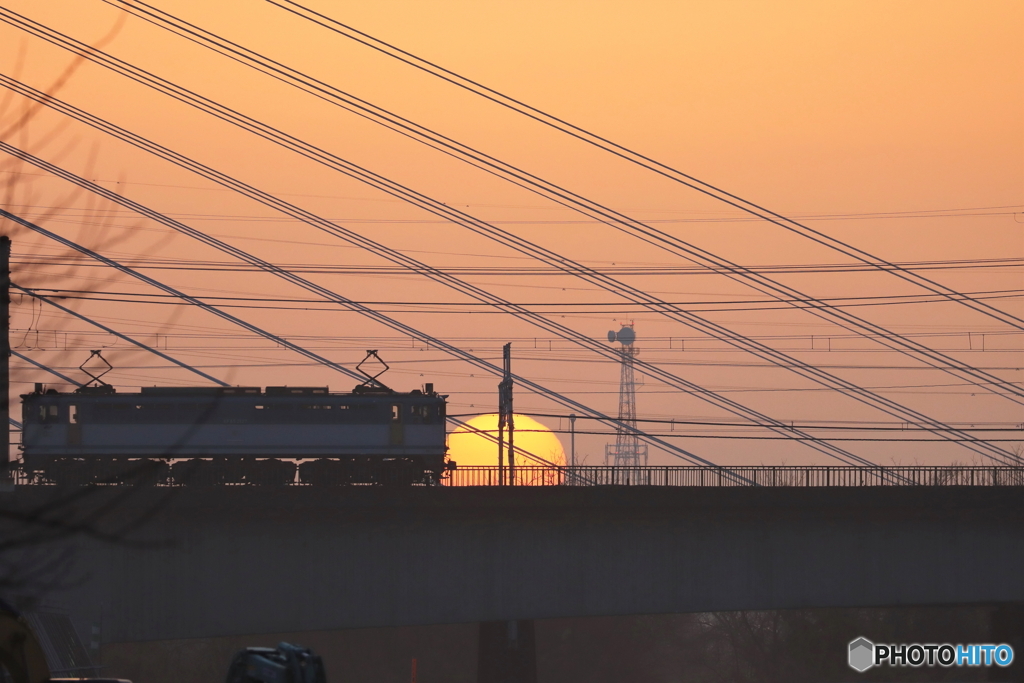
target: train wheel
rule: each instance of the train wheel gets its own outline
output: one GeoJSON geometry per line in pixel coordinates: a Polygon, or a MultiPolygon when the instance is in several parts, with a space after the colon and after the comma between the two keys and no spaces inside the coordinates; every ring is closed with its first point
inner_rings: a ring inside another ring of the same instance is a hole
{"type": "Polygon", "coordinates": [[[415,461],[400,459],[395,459],[381,463],[380,476],[381,474],[380,483],[386,486],[401,487],[407,487],[421,480],[423,471],[422,464],[418,468],[415,461]]]}
{"type": "Polygon", "coordinates": [[[72,458],[56,458],[46,463],[42,469],[48,479],[58,485],[67,486],[82,486],[92,483],[92,469],[88,461],[72,458]]]}
{"type": "Polygon", "coordinates": [[[166,483],[169,473],[169,467],[165,461],[152,459],[137,459],[119,458],[103,462],[97,461],[96,470],[93,475],[93,479],[98,482],[127,485],[150,486],[166,483]]]}
{"type": "Polygon", "coordinates": [[[302,462],[298,467],[300,481],[304,484],[320,487],[338,487],[348,485],[351,481],[353,473],[347,462],[328,458],[302,462]]]}
{"type": "Polygon", "coordinates": [[[251,458],[224,457],[213,459],[212,464],[217,483],[228,485],[245,485],[251,483],[252,475],[257,466],[256,461],[251,458]]]}
{"type": "Polygon", "coordinates": [[[253,461],[253,465],[251,482],[260,486],[280,487],[294,483],[297,468],[295,463],[276,459],[269,459],[258,461],[253,461]]]}
{"type": "Polygon", "coordinates": [[[210,487],[215,483],[214,470],[211,462],[195,458],[194,459],[178,461],[170,467],[172,482],[177,485],[210,487]]]}
{"type": "Polygon", "coordinates": [[[381,484],[382,472],[381,464],[377,461],[364,458],[342,461],[348,473],[349,483],[358,484],[381,484]]]}

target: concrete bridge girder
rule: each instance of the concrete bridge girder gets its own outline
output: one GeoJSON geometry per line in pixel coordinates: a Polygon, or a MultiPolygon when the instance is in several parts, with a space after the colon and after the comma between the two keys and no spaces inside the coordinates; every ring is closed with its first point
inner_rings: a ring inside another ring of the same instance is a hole
{"type": "MultiPolygon", "coordinates": [[[[262,491],[240,488],[219,490],[182,490],[141,532],[145,539],[170,543],[158,548],[75,539],[75,574],[84,580],[80,586],[54,597],[83,624],[102,624],[103,640],[123,642],[293,631],[561,617],[811,607],[851,607],[1024,601],[1024,585],[1018,570],[1024,563],[1024,492],[1016,488],[683,489],[660,488],[378,489],[262,491]]],[[[145,508],[141,499],[117,512],[127,518],[145,508]]]]}

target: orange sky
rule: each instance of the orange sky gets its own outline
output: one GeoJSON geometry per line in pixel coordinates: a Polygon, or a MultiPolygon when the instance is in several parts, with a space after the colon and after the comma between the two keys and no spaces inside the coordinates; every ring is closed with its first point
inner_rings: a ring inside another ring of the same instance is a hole
{"type": "MultiPolygon", "coordinates": [[[[777,211],[808,217],[806,222],[891,261],[1024,258],[1024,62],[1018,45],[1024,10],[1021,2],[722,2],[652,3],[536,2],[331,3],[308,4],[347,23],[777,211]],[[877,212],[906,212],[902,217],[871,218],[877,212]],[[823,215],[857,214],[843,221],[823,215]]],[[[472,146],[660,227],[728,258],[748,265],[845,263],[845,258],[761,223],[739,220],[736,212],[342,39],[257,0],[212,3],[163,1],[158,6],[472,146]]],[[[107,51],[484,219],[589,265],[678,264],[672,257],[239,66],[136,19],[128,20],[107,51]]],[[[76,105],[394,247],[410,251],[433,266],[536,266],[508,250],[87,63],[58,95],[76,105]]],[[[382,261],[46,110],[8,141],[91,178],[109,181],[132,198],[277,263],[380,266],[382,261]]],[[[820,321],[792,311],[708,313],[708,317],[777,346],[946,421],[1020,423],[1019,405],[963,386],[958,380],[840,334],[820,321]]],[[[653,314],[634,314],[642,357],[785,421],[892,419],[821,390],[785,371],[751,366],[757,360],[653,314]]],[[[371,346],[396,363],[388,379],[401,390],[429,381],[451,396],[452,412],[492,412],[496,381],[352,314],[233,309],[233,313],[352,364],[371,346]]],[[[135,335],[164,334],[170,351],[232,382],[252,384],[326,384],[346,389],[351,381],[312,366],[259,340],[222,337],[235,331],[204,313],[143,304],[78,302],[80,309],[135,335]]],[[[423,312],[403,308],[395,317],[491,359],[512,338],[517,371],[607,412],[616,411],[618,369],[503,315],[423,312]]],[[[1,160],[8,208],[111,256],[225,261],[227,257],[121,211],[108,216],[84,215],[92,200],[1,160]]],[[[999,324],[952,304],[854,308],[858,314],[920,339],[1013,381],[1021,381],[1024,339],[999,324]],[[985,351],[967,351],[967,333],[986,334],[985,351]]],[[[43,317],[16,298],[14,315],[15,347],[50,365],[72,368],[110,338],[73,336],[67,353],[60,333],[87,329],[49,312],[43,317]]],[[[95,42],[117,22],[118,11],[97,0],[12,1],[6,6],[84,41],[95,42]]],[[[0,71],[45,89],[70,62],[69,54],[0,23],[0,71]]],[[[465,299],[422,278],[316,274],[310,277],[355,300],[453,302],[465,299]]],[[[608,302],[615,298],[568,277],[489,274],[466,278],[515,302],[608,302]]],[[[193,294],[286,297],[309,296],[264,275],[163,270],[146,272],[193,294]]],[[[622,276],[670,301],[735,301],[762,297],[718,276],[622,276]]],[[[813,462],[810,450],[789,443],[696,439],[679,441],[714,462],[813,462]]],[[[819,274],[776,277],[816,296],[904,295],[916,290],[884,274],[819,274]]],[[[94,270],[15,265],[16,282],[56,288],[143,292],[141,285],[94,270]]],[[[722,411],[648,381],[637,399],[641,415],[683,419],[727,417],[722,411]]],[[[194,380],[121,344],[108,351],[122,386],[194,380]]],[[[933,270],[929,275],[961,291],[1021,290],[1022,268],[933,270]]],[[[849,448],[875,462],[969,460],[962,448],[864,443],[849,448]]],[[[599,339],[624,315],[600,311],[558,320],[599,339]]],[[[60,254],[40,239],[15,232],[15,254],[60,254]]],[[[564,412],[544,399],[521,392],[516,405],[523,411],[564,412]]],[[[598,462],[607,438],[581,436],[577,450],[598,462]]],[[[0,92],[2,131],[25,104],[0,92]]],[[[19,393],[40,376],[27,370],[15,375],[19,393]]],[[[1020,298],[1003,298],[997,305],[1021,316],[1020,298]]],[[[655,464],[675,464],[672,456],[651,452],[655,464]]]]}

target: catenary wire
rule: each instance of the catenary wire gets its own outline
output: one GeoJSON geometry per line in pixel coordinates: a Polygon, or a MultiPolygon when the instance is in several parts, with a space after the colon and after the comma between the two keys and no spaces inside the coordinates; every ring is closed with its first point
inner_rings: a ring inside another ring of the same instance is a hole
{"type": "MultiPolygon", "coordinates": [[[[205,167],[198,163],[77,109],[53,97],[48,96],[5,76],[0,76],[0,81],[24,94],[35,95],[36,100],[122,139],[225,185],[234,187],[268,205],[293,215],[302,217],[315,226],[337,235],[342,234],[349,238],[354,238],[364,245],[371,244],[379,254],[383,252],[391,261],[418,263],[406,256],[383,247],[282,201],[205,167]]],[[[125,206],[135,206],[118,195],[65,172],[4,143],[0,143],[7,152],[33,164],[51,171],[125,206]]],[[[695,392],[703,399],[720,404],[724,403],[734,410],[737,406],[744,410],[750,410],[729,399],[719,397],[692,383],[648,364],[643,364],[649,375],[661,378],[667,377],[695,392]]],[[[566,332],[576,335],[576,339],[594,348],[602,355],[609,355],[609,349],[562,326],[558,326],[560,335],[566,336],[566,332]]],[[[558,324],[513,307],[509,307],[516,315],[529,317],[530,321],[548,329],[558,324]]],[[[841,449],[837,457],[836,446],[825,443],[825,451],[833,457],[861,459],[841,449]]],[[[982,449],[985,457],[993,457],[993,447],[980,441],[970,450],[982,449]]],[[[161,216],[160,221],[178,230],[181,224],[161,216]]],[[[994,449],[1004,457],[1016,457],[1002,449],[994,449]]],[[[278,271],[274,273],[288,278],[298,277],[278,271]]],[[[194,229],[184,228],[187,234],[198,233],[194,229]]],[[[457,286],[471,287],[455,280],[457,286]]],[[[494,295],[482,293],[494,301],[494,295]]],[[[208,241],[210,237],[203,235],[202,239],[208,241]]],[[[477,288],[471,288],[475,292],[482,292],[477,288]]],[[[875,397],[884,402],[884,397],[875,397]]],[[[418,266],[426,268],[425,263],[418,266]]],[[[897,415],[905,419],[906,415],[897,415]]]]}
{"type": "MultiPolygon", "coordinates": [[[[313,353],[290,341],[227,313],[214,306],[182,292],[99,254],[70,240],[23,219],[0,208],[0,216],[102,263],[180,300],[214,315],[221,319],[291,350],[337,371],[351,375],[354,379],[360,379],[358,374],[351,373],[341,366],[326,358],[313,353]]],[[[35,295],[36,293],[24,288],[19,288],[21,291],[35,295]]]]}
{"type": "MultiPolygon", "coordinates": [[[[753,352],[771,360],[789,361],[792,365],[788,367],[796,372],[824,384],[829,385],[846,394],[869,405],[873,405],[888,413],[905,419],[924,420],[930,420],[926,416],[910,410],[896,402],[868,391],[862,389],[850,382],[834,376],[810,365],[805,363],[801,364],[797,361],[766,346],[757,344],[740,336],[738,336],[725,329],[708,322],[701,318],[677,309],[676,310],[666,311],[662,302],[655,300],[653,305],[650,303],[653,298],[638,290],[632,290],[643,297],[636,303],[643,303],[653,306],[651,310],[687,321],[694,327],[694,321],[698,321],[706,326],[705,331],[709,327],[718,334],[713,335],[727,340],[740,346],[754,347],[753,352]]],[[[160,86],[160,83],[167,83],[161,79],[157,79],[147,72],[141,72],[145,74],[145,78],[140,79],[136,71],[132,71],[133,67],[129,65],[120,68],[112,67],[117,71],[151,87],[154,87],[183,101],[192,104],[204,110],[224,118],[223,111],[230,112],[231,116],[224,119],[237,124],[246,127],[238,121],[250,121],[257,125],[264,125],[242,116],[221,107],[215,111],[205,108],[201,103],[206,102],[215,107],[220,107],[210,101],[196,96],[188,90],[188,96],[184,98],[181,94],[181,90],[172,84],[168,84],[172,91],[168,91],[160,86]]],[[[579,264],[569,261],[563,257],[551,253],[523,240],[519,240],[512,236],[502,231],[497,231],[506,237],[511,239],[513,247],[524,253],[532,253],[539,258],[548,257],[548,262],[557,265],[569,263],[578,268],[584,268],[579,264]]],[[[604,277],[595,271],[588,271],[595,276],[589,280],[596,283],[604,288],[621,294],[622,290],[631,289],[627,287],[622,283],[612,280],[610,285],[607,281],[611,278],[604,277]]],[[[46,97],[40,100],[36,99],[53,108],[58,108],[57,103],[59,103],[59,110],[67,112],[75,109],[53,97],[46,97]]],[[[1022,392],[1019,388],[1008,385],[1003,385],[1000,388],[1004,389],[1005,394],[1001,392],[997,394],[1014,400],[1014,395],[1022,392]]],[[[487,234],[487,236],[494,238],[494,234],[491,234],[495,229],[487,224],[469,217],[477,228],[486,228],[481,234],[487,234]]],[[[983,442],[979,442],[978,447],[985,451],[983,454],[987,457],[992,457],[994,448],[983,442]]],[[[994,449],[999,457],[1004,457],[1015,458],[1015,455],[1002,449],[994,449]]],[[[405,194],[393,192],[393,183],[391,193],[397,196],[402,196],[423,197],[415,193],[409,194],[409,191],[402,189],[405,194]]],[[[340,227],[328,223],[328,230],[339,236],[340,227]]],[[[276,141],[283,139],[293,139],[288,137],[280,138],[279,132],[274,131],[274,136],[267,138],[276,141]]],[[[10,81],[19,86],[23,92],[28,87],[4,76],[5,81],[10,81]]],[[[646,368],[650,374],[657,376],[658,370],[648,365],[646,368]]],[[[423,207],[440,214],[441,210],[436,205],[432,208],[428,205],[423,207]]],[[[986,377],[985,380],[993,383],[1001,381],[997,378],[992,378],[986,377]]],[[[91,117],[91,115],[85,115],[90,117],[89,124],[95,126],[96,117],[91,117]]],[[[529,315],[520,309],[516,314],[520,316],[529,315]]],[[[414,203],[422,206],[425,204],[414,198],[414,203]]],[[[982,387],[987,390],[993,390],[989,384],[982,387]]],[[[267,137],[268,134],[257,131],[252,131],[267,137]]],[[[91,58],[96,58],[96,53],[90,54],[86,53],[91,58]]],[[[424,201],[429,204],[432,200],[424,197],[424,201]]],[[[464,221],[458,221],[460,224],[470,226],[464,221]]],[[[351,236],[350,231],[345,230],[346,236],[351,236]]],[[[463,286],[466,284],[456,281],[458,286],[463,286]]],[[[141,139],[152,147],[153,143],[141,139]]],[[[603,353],[605,349],[601,347],[598,353],[603,353]]],[[[449,277],[447,284],[451,284],[452,280],[449,277]]],[[[444,207],[443,211],[447,211],[449,207],[440,206],[444,207]]],[[[544,324],[552,324],[548,321],[544,320],[544,324]]],[[[703,396],[709,395],[708,392],[703,392],[703,396]]],[[[504,243],[508,244],[510,240],[506,239],[504,243]]],[[[587,339],[585,343],[591,343],[591,340],[587,339]]],[[[110,126],[107,122],[101,122],[105,125],[110,126]]],[[[133,136],[137,141],[140,136],[133,136]]],[[[932,421],[937,425],[941,425],[941,423],[932,421]]],[[[120,63],[118,59],[112,63],[120,63]]],[[[477,288],[472,288],[478,291],[482,291],[477,288]]],[[[360,178],[365,180],[365,177],[359,176],[360,178]]],[[[365,173],[360,168],[360,173],[365,173]]],[[[455,212],[464,216],[461,212],[455,212]]],[[[381,249],[380,244],[376,248],[381,249]]],[[[103,129],[109,131],[109,129],[100,128],[103,129]]],[[[970,450],[976,450],[974,447],[970,450]]],[[[664,375],[669,373],[661,373],[664,375]]]]}
{"type": "MultiPolygon", "coordinates": [[[[460,211],[450,209],[445,205],[414,192],[410,196],[408,188],[395,184],[380,176],[368,172],[361,168],[330,155],[319,149],[304,143],[290,136],[285,135],[272,128],[224,107],[206,98],[201,97],[192,92],[174,85],[149,73],[131,66],[108,55],[94,51],[90,53],[79,51],[79,53],[139,82],[166,93],[182,101],[237,125],[301,153],[328,166],[381,188],[397,197],[405,197],[415,204],[440,215],[446,215],[456,222],[477,232],[484,227],[484,234],[505,244],[517,248],[513,236],[503,231],[499,231],[495,234],[496,229],[488,223],[474,219],[460,211]],[[324,156],[342,164],[345,168],[340,168],[326,160],[324,156]],[[466,220],[458,220],[452,216],[470,219],[474,226],[467,225],[466,220]],[[297,149],[294,144],[304,145],[304,151],[297,149]],[[104,59],[100,60],[95,59],[97,54],[102,54],[104,59]],[[387,187],[381,187],[380,181],[384,182],[387,187]],[[402,192],[395,193],[396,186],[402,192]],[[311,155],[310,150],[315,150],[316,154],[311,155]],[[358,169],[354,176],[353,169],[358,169]],[[371,179],[367,179],[367,173],[371,179]]],[[[910,340],[901,339],[895,334],[878,326],[874,326],[874,332],[883,335],[878,338],[880,342],[893,348],[902,347],[915,354],[923,361],[963,379],[973,377],[984,382],[978,385],[988,390],[992,390],[993,386],[998,385],[1001,380],[997,377],[980,372],[976,369],[947,357],[910,340]]],[[[837,390],[865,403],[877,407],[883,405],[890,409],[907,410],[903,406],[861,390],[851,383],[843,381],[826,373],[822,373],[812,366],[808,365],[800,369],[799,373],[814,380],[828,384],[837,390]]],[[[647,305],[653,312],[657,312],[670,317],[683,318],[693,327],[695,319],[708,326],[708,321],[683,311],[675,310],[668,312],[661,307],[662,301],[642,302],[643,297],[633,299],[639,305],[647,305]]],[[[866,322],[852,316],[847,312],[830,310],[827,305],[823,305],[804,295],[794,290],[794,293],[803,297],[812,313],[820,315],[824,312],[834,317],[837,313],[846,319],[848,324],[852,320],[854,325],[868,326],[866,322]]],[[[1024,393],[1009,384],[999,387],[1004,390],[998,394],[1019,402],[1019,397],[1024,397],[1024,393]]],[[[520,239],[518,243],[519,250],[523,251],[521,247],[526,244],[534,249],[526,253],[531,253],[539,258],[538,252],[546,252],[545,256],[554,257],[556,261],[560,260],[564,263],[565,259],[520,239]]],[[[735,343],[744,344],[744,340],[742,336],[728,334],[728,329],[717,326],[717,334],[735,343]]],[[[604,288],[622,295],[627,289],[622,283],[613,281],[605,283],[604,288]]],[[[187,23],[187,32],[192,36],[199,36],[197,27],[187,23]]],[[[751,352],[771,355],[771,349],[764,347],[751,352]]],[[[653,299],[648,293],[637,290],[632,290],[633,295],[647,295],[646,299],[653,299]]],[[[236,44],[230,43],[233,53],[237,55],[242,48],[236,44]]],[[[772,288],[781,292],[782,286],[770,281],[772,288]]],[[[725,262],[728,266],[741,273],[742,268],[725,262]]],[[[561,198],[567,197],[561,188],[556,188],[561,198]]],[[[512,170],[520,174],[515,177],[523,180],[522,172],[517,169],[512,170]]],[[[165,23],[170,15],[160,12],[165,23]]],[[[130,11],[138,15],[138,9],[133,6],[130,11]]],[[[67,36],[57,33],[65,41],[69,40],[67,36]]],[[[601,285],[592,278],[585,278],[596,284],[601,285]]],[[[497,161],[490,157],[486,157],[489,162],[497,161]]],[[[607,209],[596,205],[601,210],[607,213],[607,209]]],[[[276,67],[283,67],[279,63],[273,62],[276,67]]],[[[539,180],[534,176],[528,177],[534,181],[539,180]]],[[[281,68],[273,69],[281,74],[281,68]]],[[[211,34],[203,32],[204,38],[211,34]]],[[[324,86],[322,82],[317,81],[317,85],[324,86]]],[[[288,69],[289,75],[295,71],[288,69]]],[[[360,99],[361,104],[369,104],[360,99]]],[[[576,194],[571,196],[581,200],[576,194]]],[[[710,255],[706,252],[700,252],[706,256],[710,255]]],[[[620,214],[616,214],[622,218],[627,218],[620,214]]],[[[454,141],[444,138],[449,143],[454,141]]],[[[662,238],[671,237],[663,234],[662,238]]],[[[773,293],[761,288],[766,293],[773,293]]],[[[403,119],[404,123],[411,123],[403,119]]],[[[44,26],[43,33],[47,31],[44,26]]],[[[635,223],[632,219],[626,219],[635,223]]],[[[153,20],[144,16],[148,20],[153,20]]]]}
{"type": "MultiPolygon", "coordinates": [[[[239,249],[226,244],[172,219],[166,217],[139,204],[0,141],[0,150],[7,152],[116,203],[132,209],[145,216],[253,265],[265,265],[266,271],[343,306],[350,306],[348,300],[328,289],[280,269],[239,249]]],[[[550,398],[566,407],[604,418],[610,426],[623,429],[675,456],[699,464],[712,464],[706,460],[675,445],[645,434],[627,423],[623,423],[545,387],[529,379],[516,376],[516,381],[538,393],[550,398]]],[[[500,375],[502,369],[475,356],[391,318],[378,313],[367,307],[351,304],[352,309],[394,330],[436,346],[494,375],[500,375]]],[[[836,447],[827,447],[825,453],[836,447]]]]}
{"type": "MultiPolygon", "coordinates": [[[[969,365],[957,362],[925,346],[814,298],[714,255],[603,206],[451,139],[320,81],[142,2],[127,3],[122,0],[104,0],[154,24],[314,95],[442,151],[462,159],[483,170],[494,173],[522,187],[535,191],[567,207],[592,215],[596,210],[598,220],[616,228],[625,230],[651,244],[662,247],[686,259],[720,269],[731,278],[753,286],[763,293],[780,298],[787,294],[803,305],[799,307],[850,330],[869,330],[879,343],[904,352],[926,363],[940,363],[935,366],[962,379],[973,377],[990,386],[999,382],[999,378],[981,373],[969,365]]],[[[445,207],[444,211],[472,219],[469,215],[445,207]]],[[[1017,394],[1012,387],[1003,387],[1009,394],[1024,397],[1024,393],[1017,394]]],[[[624,291],[620,283],[615,283],[609,290],[624,291]]],[[[506,233],[503,241],[507,244],[510,236],[506,233]]],[[[855,391],[854,387],[846,386],[846,391],[855,391]]],[[[492,227],[491,223],[475,222],[492,227]]],[[[420,199],[430,199],[416,193],[420,199]]]]}
{"type": "MultiPolygon", "coordinates": [[[[176,295],[94,290],[81,290],[45,288],[49,292],[57,293],[73,298],[138,303],[164,303],[180,305],[180,301],[159,301],[159,299],[179,299],[176,295]],[[156,298],[158,301],[145,301],[144,298],[156,298]]],[[[698,300],[667,302],[675,306],[699,307],[700,311],[728,312],[743,311],[788,310],[790,308],[767,305],[779,302],[773,300],[707,301],[698,300]],[[708,309],[703,306],[728,306],[723,308],[708,309]],[[740,306],[753,306],[746,309],[740,306]]],[[[837,297],[826,299],[834,306],[881,306],[943,302],[925,294],[908,295],[888,295],[853,297],[837,297]]],[[[223,303],[219,305],[246,308],[269,308],[277,310],[291,310],[291,307],[266,307],[246,304],[273,303],[319,303],[323,300],[309,299],[246,296],[215,296],[201,295],[198,299],[225,302],[243,302],[239,304],[223,303]]],[[[445,311],[424,311],[424,307],[453,307],[459,309],[487,307],[494,307],[493,303],[481,302],[428,301],[356,301],[361,304],[378,308],[382,306],[397,306],[414,307],[419,312],[449,312],[445,311]]],[[[600,308],[614,307],[616,312],[635,312],[623,310],[621,302],[512,302],[517,306],[545,308],[559,307],[600,308]]],[[[992,290],[970,293],[977,298],[1018,298],[1024,295],[1024,289],[992,290]]],[[[546,311],[546,313],[575,313],[570,310],[546,311]]],[[[865,335],[842,335],[847,338],[865,338],[865,335]]],[[[841,335],[828,335],[835,339],[841,335]]],[[[1020,334],[1015,331],[1007,334],[1020,334]]],[[[314,310],[333,310],[324,308],[314,310]]],[[[294,310],[310,310],[298,308],[294,310]]]]}
{"type": "MultiPolygon", "coordinates": [[[[880,404],[885,405],[896,406],[900,409],[907,410],[901,406],[881,397],[870,395],[870,392],[865,392],[859,389],[850,383],[839,380],[837,388],[841,391],[852,392],[858,395],[860,399],[870,404],[874,403],[876,407],[880,404]],[[866,395],[870,396],[870,400],[864,400],[866,395]]],[[[811,366],[806,366],[801,368],[804,372],[805,376],[816,376],[819,380],[823,375],[811,366]]],[[[837,382],[837,378],[829,377],[833,382],[837,382]]],[[[768,349],[761,349],[767,351],[770,356],[772,350],[768,349]]],[[[52,101],[45,102],[52,107],[52,101]]],[[[151,85],[153,84],[147,81],[147,84],[151,85]]]]}
{"type": "MultiPolygon", "coordinates": [[[[562,467],[516,444],[515,452],[537,465],[559,469],[562,467]]],[[[492,435],[476,428],[457,417],[446,417],[446,421],[452,423],[458,428],[479,432],[481,436],[495,442],[498,440],[492,435]]],[[[82,386],[82,384],[43,364],[16,354],[20,357],[37,367],[58,377],[75,386],[82,386]]],[[[172,359],[179,366],[207,379],[210,379],[220,386],[228,386],[225,382],[215,379],[199,371],[194,367],[179,361],[172,359]]],[[[125,335],[121,335],[123,339],[155,354],[154,349],[125,335]]],[[[743,483],[751,483],[743,477],[733,474],[726,469],[727,475],[734,480],[743,483]]],[[[83,315],[75,314],[81,319],[89,323],[105,329],[104,326],[83,315]]],[[[166,358],[164,354],[156,354],[166,358]]]]}
{"type": "MultiPolygon", "coordinates": [[[[173,270],[178,269],[232,272],[256,272],[256,269],[232,262],[182,258],[129,255],[124,260],[125,264],[138,268],[173,270]]],[[[996,258],[992,259],[974,259],[901,262],[901,267],[912,270],[964,270],[1024,267],[1024,258],[996,258]]],[[[386,266],[321,263],[285,263],[280,266],[294,272],[333,274],[363,274],[386,275],[406,274],[410,270],[386,266]]],[[[468,275],[534,276],[542,275],[567,276],[566,272],[549,268],[496,266],[446,266],[439,269],[447,272],[468,275]]],[[[774,273],[803,274],[864,272],[868,269],[863,266],[840,264],[779,264],[767,266],[745,266],[751,270],[774,273]]],[[[665,266],[652,264],[643,266],[600,266],[604,272],[643,276],[680,275],[709,275],[709,268],[686,266],[665,266]]],[[[103,267],[88,260],[61,254],[36,254],[29,256],[12,256],[12,262],[27,265],[37,265],[103,267]]],[[[187,215],[167,213],[168,217],[185,220],[187,215]]],[[[22,211],[18,214],[29,220],[35,216],[30,212],[22,211]]],[[[10,211],[19,208],[17,204],[5,204],[10,211]]],[[[60,206],[45,206],[49,210],[65,210],[60,206]]],[[[448,255],[475,256],[453,252],[443,252],[448,255]]],[[[931,296],[923,294],[907,296],[931,296]]],[[[60,218],[66,221],[66,214],[60,218]]]]}
{"type": "MultiPolygon", "coordinates": [[[[1007,209],[1024,209],[1024,204],[899,211],[856,212],[835,214],[796,214],[796,218],[812,220],[874,220],[883,219],[1009,216],[1014,216],[1022,212],[1007,209]]],[[[121,184],[136,186],[227,192],[224,188],[207,187],[166,183],[154,183],[92,178],[93,182],[121,184]]],[[[680,219],[652,219],[651,222],[759,222],[759,218],[738,214],[734,217],[721,216],[680,219]]],[[[234,216],[222,214],[167,214],[176,218],[230,220],[234,219],[280,221],[289,219],[264,216],[234,216]]],[[[279,196],[290,196],[388,203],[398,201],[387,199],[347,196],[281,192],[279,196]]],[[[555,207],[535,205],[498,205],[473,202],[472,206],[480,208],[529,209],[549,210],[555,207]]],[[[47,174],[0,169],[0,174],[46,178],[47,174]]],[[[689,211],[650,209],[654,213],[711,213],[689,211]]],[[[548,224],[550,221],[514,221],[518,223],[536,223],[548,224]]],[[[384,222],[385,219],[363,219],[367,222],[384,222]]],[[[583,221],[552,221],[556,223],[583,223],[583,221]]],[[[351,219],[338,219],[331,220],[351,221],[351,219]]],[[[430,221],[414,221],[421,223],[430,221]]]]}
{"type": "MultiPolygon", "coordinates": [[[[870,265],[876,265],[901,278],[937,293],[942,293],[966,306],[970,300],[959,299],[956,292],[936,282],[912,272],[902,270],[894,264],[844,242],[682,172],[672,167],[502,93],[348,26],[323,14],[314,11],[292,0],[265,0],[272,4],[345,37],[356,41],[457,86],[637,165],[757,217],[870,265]]],[[[1018,328],[1024,325],[1024,320],[991,306],[971,306],[971,308],[1018,328]]]]}
{"type": "MultiPolygon", "coordinates": [[[[157,213],[121,196],[29,154],[0,141],[0,149],[123,206],[132,208],[139,213],[254,265],[264,263],[258,259],[210,237],[199,231],[157,213]]],[[[356,306],[356,310],[374,319],[385,321],[388,326],[437,346],[467,360],[493,374],[499,374],[497,367],[452,347],[365,307],[356,306]]],[[[735,402],[707,391],[693,383],[652,367],[651,371],[673,378],[703,399],[754,421],[770,422],[770,419],[735,402]]],[[[268,264],[268,272],[298,284],[309,291],[320,294],[329,300],[347,305],[347,301],[332,292],[268,264]]],[[[870,462],[826,442],[818,443],[809,440],[806,444],[825,454],[843,461],[870,465],[870,462]]],[[[252,188],[201,166],[209,173],[208,177],[229,187],[241,187],[244,194],[246,188],[259,199],[262,194],[252,188]]],[[[589,408],[542,388],[539,393],[546,394],[570,408],[575,408],[591,412],[589,408]]],[[[307,218],[318,218],[277,199],[275,205],[282,205],[307,218]]],[[[679,451],[676,446],[663,441],[654,444],[670,452],[679,451]]],[[[674,452],[679,458],[704,460],[692,454],[674,452]]],[[[600,345],[599,350],[608,357],[616,358],[615,353],[600,345]]],[[[517,376],[517,381],[528,386],[540,386],[529,380],[517,376]]],[[[60,101],[55,98],[49,98],[45,101],[51,106],[60,101]]],[[[171,156],[171,160],[183,158],[166,150],[171,156]]],[[[200,165],[186,158],[191,167],[200,165]]],[[[0,82],[6,82],[6,77],[0,76],[0,82]]],[[[640,433],[641,438],[650,439],[647,435],[640,433]]],[[[627,430],[633,432],[637,430],[627,426],[627,430]]],[[[779,421],[780,431],[785,426],[779,421]]],[[[129,134],[133,140],[139,137],[129,134]]],[[[159,147],[143,139],[147,144],[159,147]]],[[[337,227],[327,223],[332,229],[337,227]]]]}

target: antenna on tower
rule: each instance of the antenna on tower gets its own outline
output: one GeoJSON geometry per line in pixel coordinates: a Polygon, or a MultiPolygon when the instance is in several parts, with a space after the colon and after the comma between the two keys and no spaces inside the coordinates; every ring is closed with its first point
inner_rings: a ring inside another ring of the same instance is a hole
{"type": "Polygon", "coordinates": [[[619,351],[620,359],[620,383],[618,421],[622,426],[617,427],[616,440],[614,444],[607,444],[605,448],[605,464],[626,467],[635,467],[646,466],[648,461],[647,443],[641,443],[636,433],[636,385],[634,371],[634,359],[639,351],[635,345],[636,335],[632,322],[622,324],[619,331],[608,331],[608,342],[618,342],[622,345],[619,351]]]}

